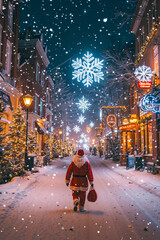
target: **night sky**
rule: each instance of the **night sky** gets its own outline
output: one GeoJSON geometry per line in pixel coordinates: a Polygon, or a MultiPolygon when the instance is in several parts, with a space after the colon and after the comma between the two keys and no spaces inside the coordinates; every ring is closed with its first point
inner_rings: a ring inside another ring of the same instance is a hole
{"type": "MultiPolygon", "coordinates": [[[[75,95],[75,99],[79,99],[82,95],[89,97],[89,100],[94,107],[94,108],[90,107],[90,119],[87,121],[94,120],[92,121],[98,120],[98,115],[100,102],[99,99],[95,100],[95,95],[99,93],[104,86],[107,77],[105,75],[105,81],[102,83],[97,83],[88,88],[84,88],[82,84],[72,80],[72,72],[73,70],[71,66],[72,60],[77,57],[81,58],[87,51],[92,52],[94,56],[103,59],[103,55],[106,49],[110,48],[117,44],[123,47],[135,38],[133,36],[129,31],[131,21],[131,17],[126,22],[126,15],[122,13],[126,11],[129,15],[133,15],[136,1],[132,0],[66,0],[26,0],[21,4],[20,27],[20,31],[22,31],[28,27],[32,26],[33,29],[36,33],[42,30],[44,37],[44,42],[47,46],[48,50],[48,57],[50,61],[50,65],[47,72],[55,79],[55,72],[58,68],[59,73],[65,81],[70,92],[75,95]],[[98,101],[97,107],[96,109],[95,105],[98,101]]],[[[74,111],[73,106],[67,110],[71,116],[74,111]]],[[[78,114],[82,114],[79,110],[78,114]]],[[[105,67],[104,69],[104,75],[105,73],[105,67]]]]}

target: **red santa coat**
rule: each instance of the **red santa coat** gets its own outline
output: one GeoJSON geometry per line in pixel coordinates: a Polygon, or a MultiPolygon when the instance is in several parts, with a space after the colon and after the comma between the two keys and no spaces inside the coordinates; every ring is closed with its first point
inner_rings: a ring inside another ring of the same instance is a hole
{"type": "Polygon", "coordinates": [[[76,191],[87,191],[88,189],[88,179],[91,185],[93,182],[93,175],[91,167],[86,156],[81,156],[77,155],[75,156],[74,157],[72,162],[69,166],[67,171],[66,176],[65,182],[68,183],[70,182],[70,189],[76,191]],[[71,175],[72,176],[71,183],[70,181],[71,175]]]}

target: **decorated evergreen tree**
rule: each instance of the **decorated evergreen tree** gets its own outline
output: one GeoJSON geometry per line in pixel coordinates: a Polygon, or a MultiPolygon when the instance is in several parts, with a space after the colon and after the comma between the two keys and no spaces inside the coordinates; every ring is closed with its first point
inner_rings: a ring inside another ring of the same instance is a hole
{"type": "MultiPolygon", "coordinates": [[[[8,147],[6,143],[5,145],[5,136],[6,135],[2,134],[3,129],[1,121],[0,123],[0,184],[8,182],[13,176],[13,166],[11,162],[7,159],[7,153],[8,147]]],[[[1,118],[5,108],[3,107],[3,103],[1,99],[0,97],[0,120],[1,118]]]]}
{"type": "Polygon", "coordinates": [[[39,153],[39,145],[38,145],[36,137],[34,131],[31,131],[28,136],[28,153],[31,154],[35,153],[37,156],[39,153]]]}
{"type": "Polygon", "coordinates": [[[10,152],[9,150],[9,158],[16,164],[20,163],[24,157],[25,148],[26,130],[26,125],[24,117],[21,106],[19,105],[17,109],[17,110],[13,116],[13,119],[12,124],[9,128],[8,140],[11,150],[10,152]]]}
{"type": "Polygon", "coordinates": [[[60,143],[58,139],[58,136],[57,135],[53,135],[52,140],[52,158],[57,157],[58,157],[58,156],[60,153],[60,143]]]}

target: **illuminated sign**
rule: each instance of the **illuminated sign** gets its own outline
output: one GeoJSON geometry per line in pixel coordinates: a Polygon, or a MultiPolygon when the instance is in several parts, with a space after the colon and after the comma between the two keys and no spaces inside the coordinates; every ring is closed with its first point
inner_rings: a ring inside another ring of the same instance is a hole
{"type": "Polygon", "coordinates": [[[116,124],[117,120],[115,115],[113,114],[109,114],[107,117],[107,125],[110,127],[114,127],[116,124]]]}
{"type": "Polygon", "coordinates": [[[146,95],[141,99],[139,103],[139,107],[144,111],[150,111],[154,113],[156,113],[160,112],[160,98],[152,95],[150,94],[151,95],[146,95]]]}
{"type": "Polygon", "coordinates": [[[138,87],[141,89],[150,89],[152,86],[152,82],[144,82],[138,81],[138,87]]]}
{"type": "Polygon", "coordinates": [[[136,124],[127,124],[129,125],[124,125],[119,127],[119,130],[130,130],[136,127],[136,124]]]}
{"type": "Polygon", "coordinates": [[[137,118],[136,114],[131,114],[131,118],[129,120],[130,123],[136,123],[137,122],[137,118]]]}

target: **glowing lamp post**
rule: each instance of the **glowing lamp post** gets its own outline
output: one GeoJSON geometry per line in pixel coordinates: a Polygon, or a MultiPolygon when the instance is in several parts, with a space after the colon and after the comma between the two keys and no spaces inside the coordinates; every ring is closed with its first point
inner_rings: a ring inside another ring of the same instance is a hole
{"type": "Polygon", "coordinates": [[[61,136],[63,132],[61,131],[63,130],[59,130],[60,142],[60,156],[62,153],[62,149],[61,136]]]}
{"type": "Polygon", "coordinates": [[[28,150],[27,146],[28,132],[28,109],[32,103],[33,99],[34,98],[30,95],[28,94],[24,96],[23,99],[24,103],[27,108],[26,123],[26,140],[25,155],[25,166],[27,166],[28,158],[28,150]]]}

